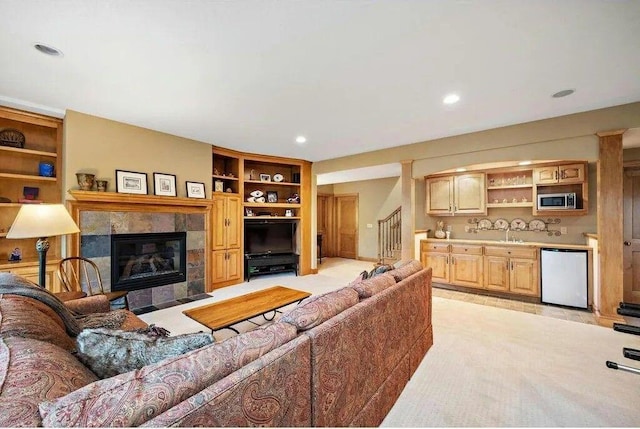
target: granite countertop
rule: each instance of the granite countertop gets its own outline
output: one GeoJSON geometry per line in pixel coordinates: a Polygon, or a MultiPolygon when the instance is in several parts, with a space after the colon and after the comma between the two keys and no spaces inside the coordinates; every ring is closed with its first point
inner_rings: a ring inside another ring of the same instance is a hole
{"type": "Polygon", "coordinates": [[[518,242],[507,242],[496,240],[484,240],[462,239],[449,239],[427,238],[420,241],[456,244],[492,245],[511,246],[536,247],[540,248],[544,247],[561,249],[584,250],[591,250],[590,246],[582,244],[550,243],[548,242],[534,242],[530,241],[518,242]]]}

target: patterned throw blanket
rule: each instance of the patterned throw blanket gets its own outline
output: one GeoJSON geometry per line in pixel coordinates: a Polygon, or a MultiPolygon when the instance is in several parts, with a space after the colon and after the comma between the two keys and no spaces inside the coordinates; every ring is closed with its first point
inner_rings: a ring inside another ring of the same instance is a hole
{"type": "Polygon", "coordinates": [[[48,306],[57,313],[64,323],[68,334],[74,337],[78,335],[83,329],[92,328],[107,328],[116,329],[121,327],[128,313],[124,310],[115,310],[107,313],[81,314],[72,311],[64,305],[64,303],[47,290],[24,278],[12,273],[0,272],[0,294],[7,294],[23,296],[35,299],[48,306]]]}

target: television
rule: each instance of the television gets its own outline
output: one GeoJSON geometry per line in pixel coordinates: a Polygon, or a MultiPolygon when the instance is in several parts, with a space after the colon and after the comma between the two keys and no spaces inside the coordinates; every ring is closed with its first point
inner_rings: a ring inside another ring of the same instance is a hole
{"type": "Polygon", "coordinates": [[[282,254],[295,253],[295,238],[296,222],[288,220],[245,220],[244,237],[244,251],[246,255],[282,254]]]}

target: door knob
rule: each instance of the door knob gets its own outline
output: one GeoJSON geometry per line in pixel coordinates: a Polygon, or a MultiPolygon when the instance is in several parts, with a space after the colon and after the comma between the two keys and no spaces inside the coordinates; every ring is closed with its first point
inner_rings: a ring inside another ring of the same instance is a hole
{"type": "Polygon", "coordinates": [[[624,241],[624,245],[627,246],[631,246],[631,242],[629,241],[624,241]]]}

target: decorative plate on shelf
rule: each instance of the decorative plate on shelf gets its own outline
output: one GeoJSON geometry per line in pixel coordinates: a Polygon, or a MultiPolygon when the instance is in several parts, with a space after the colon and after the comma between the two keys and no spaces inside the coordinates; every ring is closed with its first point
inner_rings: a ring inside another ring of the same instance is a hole
{"type": "Polygon", "coordinates": [[[490,219],[484,218],[478,222],[478,229],[482,230],[486,230],[491,229],[493,225],[490,219]]]}
{"type": "Polygon", "coordinates": [[[513,220],[512,219],[510,226],[511,230],[524,230],[527,228],[527,224],[523,219],[517,218],[513,220]]]}
{"type": "Polygon", "coordinates": [[[534,219],[529,222],[529,227],[528,225],[529,230],[536,231],[542,231],[546,230],[546,225],[543,220],[538,219],[534,219]]]}
{"type": "Polygon", "coordinates": [[[500,218],[501,219],[497,219],[494,224],[495,229],[501,230],[505,230],[509,227],[509,223],[506,219],[500,218]]]}
{"type": "Polygon", "coordinates": [[[273,175],[273,181],[278,182],[282,182],[284,180],[284,176],[283,175],[278,173],[273,175]]]}

